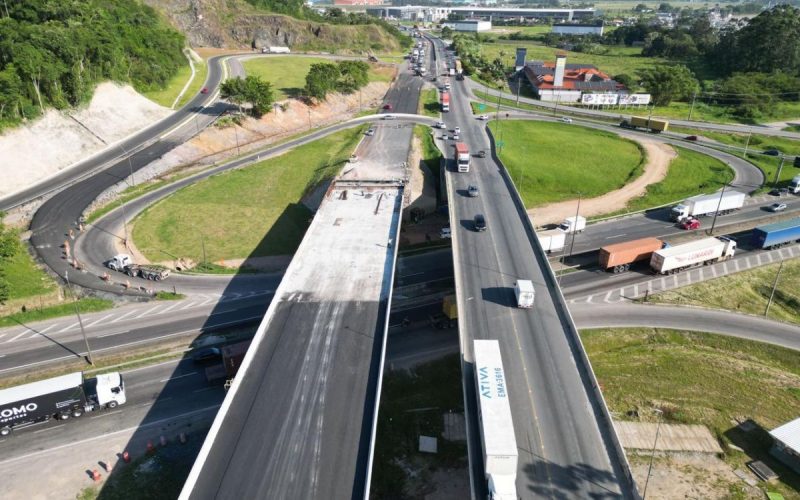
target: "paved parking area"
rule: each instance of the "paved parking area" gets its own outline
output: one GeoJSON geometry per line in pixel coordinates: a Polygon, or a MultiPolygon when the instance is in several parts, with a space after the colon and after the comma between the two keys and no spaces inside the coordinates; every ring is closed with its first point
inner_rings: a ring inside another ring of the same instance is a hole
{"type": "MultiPolygon", "coordinates": [[[[717,441],[706,426],[696,425],[661,424],[658,430],[658,439],[655,443],[655,449],[659,451],[683,451],[707,453],[723,453],[717,441]]],[[[623,447],[627,449],[653,450],[658,424],[652,423],[615,421],[614,425],[623,447]]]]}

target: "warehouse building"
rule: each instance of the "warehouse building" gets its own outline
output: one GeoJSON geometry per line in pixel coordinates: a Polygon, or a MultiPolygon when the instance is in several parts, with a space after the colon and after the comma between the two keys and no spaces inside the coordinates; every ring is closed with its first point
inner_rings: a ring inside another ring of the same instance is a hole
{"type": "Polygon", "coordinates": [[[466,20],[452,21],[444,23],[444,25],[456,31],[463,32],[482,32],[492,30],[492,25],[491,21],[478,20],[472,19],[468,19],[466,20]]]}
{"type": "Polygon", "coordinates": [[[769,432],[774,441],[774,443],[770,451],[773,456],[792,469],[800,475],[800,417],[769,432]]]}
{"type": "Polygon", "coordinates": [[[602,36],[604,31],[604,25],[602,21],[598,23],[592,24],[584,24],[568,23],[554,24],[552,27],[552,33],[562,35],[575,35],[579,36],[588,35],[595,35],[602,36]]]}

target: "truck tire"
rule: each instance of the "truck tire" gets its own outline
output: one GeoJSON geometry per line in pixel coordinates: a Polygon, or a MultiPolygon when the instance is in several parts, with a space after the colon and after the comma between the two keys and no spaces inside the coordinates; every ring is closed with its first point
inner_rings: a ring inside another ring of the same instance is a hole
{"type": "Polygon", "coordinates": [[[9,435],[12,431],[13,430],[9,427],[3,427],[1,428],[0,429],[0,436],[2,436],[4,437],[9,435]]]}
{"type": "Polygon", "coordinates": [[[128,270],[126,273],[127,275],[131,277],[135,277],[135,272],[134,274],[133,270],[128,270]]]}
{"type": "Polygon", "coordinates": [[[72,412],[72,417],[77,418],[82,416],[83,414],[83,410],[81,409],[74,409],[72,412]]]}
{"type": "Polygon", "coordinates": [[[64,412],[66,413],[61,413],[59,416],[59,420],[68,420],[70,417],[70,413],[68,412],[64,412]]]}
{"type": "Polygon", "coordinates": [[[118,405],[119,404],[115,401],[111,401],[105,406],[109,409],[113,409],[117,407],[118,405]]]}

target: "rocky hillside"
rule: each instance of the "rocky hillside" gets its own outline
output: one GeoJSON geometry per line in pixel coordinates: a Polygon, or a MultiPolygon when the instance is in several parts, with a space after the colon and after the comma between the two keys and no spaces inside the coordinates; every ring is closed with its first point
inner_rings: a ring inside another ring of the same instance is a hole
{"type": "Polygon", "coordinates": [[[379,26],[373,25],[354,26],[325,24],[300,20],[281,15],[266,13],[257,10],[243,0],[145,0],[143,1],[165,15],[175,27],[185,34],[189,43],[194,47],[209,47],[247,49],[268,46],[288,46],[294,50],[323,51],[334,53],[361,53],[371,51],[389,52],[401,50],[397,40],[379,26]]]}

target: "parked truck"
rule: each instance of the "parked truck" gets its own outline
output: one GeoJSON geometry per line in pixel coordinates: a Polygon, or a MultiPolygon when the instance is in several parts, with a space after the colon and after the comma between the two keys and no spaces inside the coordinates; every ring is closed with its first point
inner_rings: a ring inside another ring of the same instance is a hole
{"type": "Polygon", "coordinates": [[[607,271],[612,270],[615,274],[629,270],[633,263],[645,260],[649,261],[654,251],[664,248],[664,244],[660,239],[649,237],[605,246],[600,249],[599,254],[599,264],[601,268],[607,271]]]}
{"type": "Polygon", "coordinates": [[[668,130],[669,123],[667,120],[663,120],[652,118],[648,118],[632,116],[628,119],[623,119],[620,124],[620,127],[631,129],[645,129],[655,133],[659,133],[668,130]]]}
{"type": "Polygon", "coordinates": [[[673,274],[689,268],[720,262],[731,258],[735,255],[736,242],[728,238],[722,237],[711,237],[675,246],[668,247],[653,252],[650,262],[650,266],[658,274],[673,274]]]}
{"type": "Polygon", "coordinates": [[[466,144],[461,142],[455,143],[455,153],[457,164],[458,172],[469,172],[470,164],[470,157],[469,150],[466,144]]]}
{"type": "Polygon", "coordinates": [[[499,344],[498,340],[473,340],[474,368],[478,407],[478,415],[484,464],[484,471],[487,482],[488,498],[498,500],[517,500],[516,485],[515,487],[518,454],[509,401],[508,389],[506,383],[499,344]]]}
{"type": "Polygon", "coordinates": [[[557,228],[566,233],[583,232],[586,226],[586,218],[582,216],[573,216],[565,219],[557,228]]]}
{"type": "Polygon", "coordinates": [[[455,62],[456,70],[456,76],[457,80],[463,80],[463,69],[462,64],[460,60],[456,60],[455,62]]]}
{"type": "Polygon", "coordinates": [[[535,296],[535,292],[532,281],[528,280],[516,280],[514,286],[514,288],[517,307],[522,308],[529,308],[533,307],[535,296]]]}
{"type": "Polygon", "coordinates": [[[444,112],[448,112],[450,108],[450,94],[446,92],[443,92],[441,98],[441,111],[444,112]]]}
{"type": "Polygon", "coordinates": [[[670,219],[676,222],[680,222],[688,218],[709,215],[713,215],[716,211],[718,215],[724,215],[739,209],[744,205],[745,197],[744,193],[736,191],[726,191],[723,193],[718,193],[706,195],[700,195],[692,197],[673,207],[670,212],[670,219]]]}
{"type": "Polygon", "coordinates": [[[126,254],[118,254],[104,264],[114,271],[122,272],[131,277],[140,277],[149,280],[159,281],[166,278],[170,275],[170,270],[159,266],[148,266],[135,264],[130,256],[126,254]]]}
{"type": "Polygon", "coordinates": [[[564,249],[566,238],[566,233],[559,229],[553,229],[536,233],[540,243],[542,246],[544,251],[548,253],[560,251],[564,249]]]}
{"type": "Polygon", "coordinates": [[[283,54],[287,54],[291,53],[289,47],[281,46],[269,46],[271,47],[266,47],[262,48],[262,53],[283,54]]]}
{"type": "Polygon", "coordinates": [[[80,417],[86,412],[109,408],[114,408],[126,402],[125,388],[121,374],[116,372],[101,374],[94,378],[84,380],[83,372],[75,372],[69,374],[0,390],[0,436],[7,436],[15,429],[28,426],[55,418],[61,420],[80,417]]]}
{"type": "Polygon", "coordinates": [[[220,349],[221,359],[222,363],[206,367],[205,370],[206,379],[210,382],[217,380],[226,380],[226,386],[230,384],[236,375],[246,354],[251,343],[252,342],[248,340],[224,346],[220,349]]]}
{"type": "Polygon", "coordinates": [[[792,194],[796,194],[800,193],[800,175],[793,177],[789,185],[789,189],[792,194]]]}
{"type": "Polygon", "coordinates": [[[771,249],[790,244],[795,242],[800,241],[800,218],[797,218],[789,220],[783,221],[754,228],[752,232],[752,246],[762,249],[768,248],[771,249]]]}

